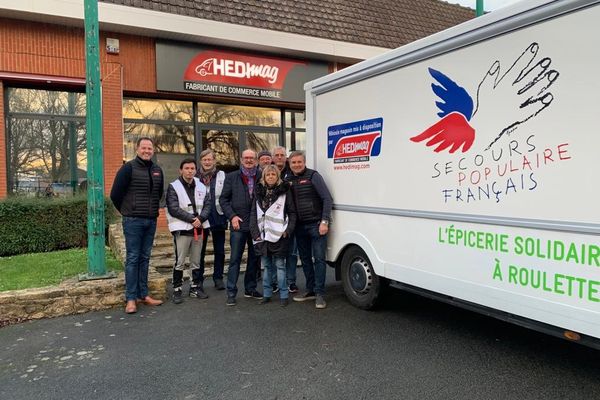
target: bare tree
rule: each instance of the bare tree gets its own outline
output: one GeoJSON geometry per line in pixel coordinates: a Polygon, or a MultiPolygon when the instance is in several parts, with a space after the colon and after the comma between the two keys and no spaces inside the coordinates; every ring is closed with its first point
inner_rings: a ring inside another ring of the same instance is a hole
{"type": "MultiPolygon", "coordinates": [[[[84,153],[86,144],[83,124],[71,117],[77,115],[81,116],[85,114],[85,98],[84,94],[24,89],[12,89],[9,93],[9,111],[10,115],[9,128],[9,159],[10,177],[14,190],[18,189],[19,177],[25,175],[52,182],[60,182],[66,180],[73,172],[70,163],[71,154],[70,150],[74,145],[76,154],[84,153]]],[[[82,161],[86,157],[82,155],[77,157],[82,161]]],[[[74,160],[75,166],[79,160],[74,160]]]]}

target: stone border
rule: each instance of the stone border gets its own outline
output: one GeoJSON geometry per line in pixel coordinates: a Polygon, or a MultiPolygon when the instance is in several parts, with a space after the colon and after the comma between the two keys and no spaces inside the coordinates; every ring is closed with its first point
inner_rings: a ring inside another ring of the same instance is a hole
{"type": "MultiPolygon", "coordinates": [[[[125,302],[124,291],[124,273],[120,273],[116,278],[96,280],[80,281],[76,278],[69,279],[56,286],[0,292],[0,327],[29,320],[55,317],[74,314],[78,314],[124,306],[125,302]]],[[[167,283],[170,279],[150,269],[148,280],[150,296],[164,300],[167,292],[167,283]]]]}

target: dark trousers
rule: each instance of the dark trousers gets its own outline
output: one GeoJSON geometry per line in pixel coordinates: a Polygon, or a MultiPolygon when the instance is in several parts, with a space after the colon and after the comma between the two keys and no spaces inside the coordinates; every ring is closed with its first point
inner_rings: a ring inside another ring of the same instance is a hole
{"type": "Polygon", "coordinates": [[[302,263],[303,269],[306,279],[306,288],[308,292],[314,292],[319,295],[325,294],[325,286],[327,263],[326,265],[327,235],[320,236],[319,231],[319,226],[320,222],[313,222],[315,223],[298,224],[295,230],[298,252],[302,263]]]}
{"type": "Polygon", "coordinates": [[[237,293],[237,283],[239,276],[242,256],[247,244],[248,247],[248,255],[246,272],[244,276],[244,287],[246,292],[251,292],[255,290],[257,286],[256,271],[258,263],[258,257],[254,249],[250,232],[245,232],[232,230],[230,233],[230,243],[231,251],[229,267],[227,278],[227,291],[229,297],[236,297],[237,293]]]}
{"type": "Polygon", "coordinates": [[[207,246],[208,237],[212,236],[214,255],[214,265],[213,280],[222,280],[223,278],[225,254],[225,230],[214,230],[209,228],[204,230],[204,236],[200,258],[200,275],[204,277],[206,248],[207,246]]]}
{"type": "Polygon", "coordinates": [[[148,274],[150,257],[156,229],[156,219],[152,219],[123,216],[123,229],[126,246],[125,275],[125,295],[127,300],[144,299],[148,294],[148,274]]]}

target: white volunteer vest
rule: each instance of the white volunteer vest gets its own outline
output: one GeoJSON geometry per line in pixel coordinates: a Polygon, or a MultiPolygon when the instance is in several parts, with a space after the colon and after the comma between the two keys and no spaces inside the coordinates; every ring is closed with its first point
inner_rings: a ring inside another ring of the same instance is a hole
{"type": "MultiPolygon", "coordinates": [[[[181,209],[191,214],[193,213],[193,209],[191,205],[191,201],[183,185],[179,179],[178,179],[170,183],[178,195],[179,206],[181,209]]],[[[196,207],[196,213],[200,215],[203,207],[204,201],[207,195],[207,189],[198,178],[193,178],[195,181],[195,186],[194,195],[196,207]]],[[[168,223],[168,227],[171,232],[183,230],[184,231],[194,229],[192,224],[176,218],[170,215],[167,208],[166,214],[168,223]]],[[[201,225],[205,228],[210,228],[208,220],[201,225]]]]}
{"type": "Polygon", "coordinates": [[[219,202],[221,194],[223,189],[225,177],[225,175],[224,171],[218,171],[216,176],[215,187],[215,202],[216,210],[219,215],[223,215],[224,214],[219,202]]]}
{"type": "Polygon", "coordinates": [[[280,239],[287,228],[288,224],[288,218],[284,216],[284,210],[286,195],[282,194],[278,198],[267,210],[263,212],[258,203],[256,208],[257,212],[257,221],[262,240],[275,243],[280,239]]]}

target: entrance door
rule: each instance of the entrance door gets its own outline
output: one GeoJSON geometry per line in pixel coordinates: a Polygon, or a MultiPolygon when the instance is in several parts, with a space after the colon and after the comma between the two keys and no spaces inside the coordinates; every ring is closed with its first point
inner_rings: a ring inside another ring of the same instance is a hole
{"type": "Polygon", "coordinates": [[[280,144],[280,132],[261,132],[250,130],[238,130],[230,129],[201,129],[202,141],[202,150],[209,148],[215,152],[219,168],[227,172],[230,172],[239,168],[241,154],[244,149],[250,148],[257,152],[264,150],[269,150],[280,144]]]}
{"type": "Polygon", "coordinates": [[[215,151],[219,168],[229,172],[239,168],[241,152],[248,147],[256,151],[269,150],[283,142],[281,123],[281,109],[229,105],[198,103],[198,122],[202,147],[200,151],[209,148],[215,151]]]}

